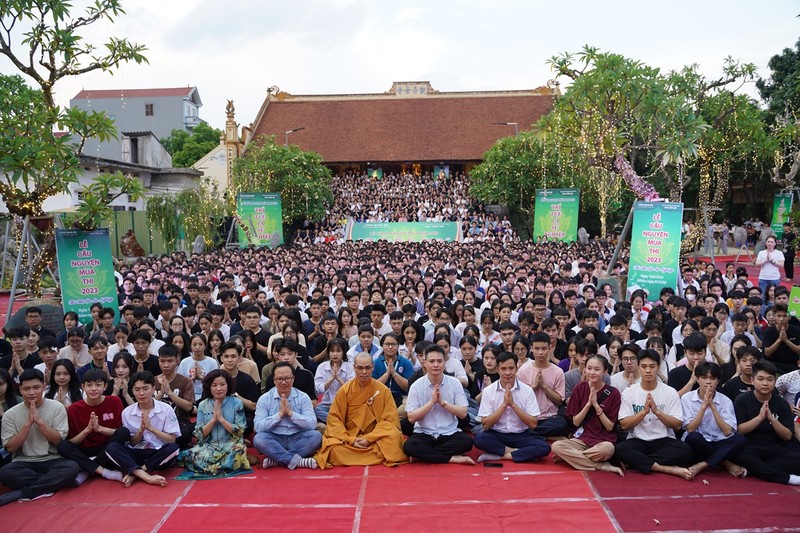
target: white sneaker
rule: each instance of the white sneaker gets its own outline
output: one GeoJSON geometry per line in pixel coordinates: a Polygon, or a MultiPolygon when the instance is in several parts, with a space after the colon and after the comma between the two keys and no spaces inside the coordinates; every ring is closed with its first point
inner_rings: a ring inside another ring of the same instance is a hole
{"type": "Polygon", "coordinates": [[[40,499],[52,497],[55,493],[44,493],[31,498],[20,498],[18,501],[22,503],[35,501],[40,499]]]}
{"type": "Polygon", "coordinates": [[[482,454],[478,457],[478,463],[481,463],[489,461],[497,461],[502,460],[502,456],[497,455],[493,454],[486,453],[482,454]]]}

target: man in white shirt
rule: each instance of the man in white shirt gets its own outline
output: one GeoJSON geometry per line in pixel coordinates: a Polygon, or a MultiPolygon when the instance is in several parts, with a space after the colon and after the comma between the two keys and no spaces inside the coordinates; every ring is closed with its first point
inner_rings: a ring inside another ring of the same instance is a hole
{"type": "Polygon", "coordinates": [[[467,400],[462,384],[455,378],[444,374],[445,364],[445,354],[441,347],[434,344],[426,348],[422,358],[427,371],[425,376],[414,382],[409,389],[406,409],[408,421],[414,424],[414,432],[403,445],[405,454],[409,457],[433,463],[449,463],[474,464],[473,460],[464,454],[470,451],[473,445],[472,438],[458,429],[458,421],[467,416],[467,400]]]}
{"type": "Polygon", "coordinates": [[[126,474],[123,481],[127,487],[138,478],[150,484],[166,486],[167,482],[163,476],[153,474],[154,470],[167,469],[172,465],[180,452],[179,446],[175,442],[181,433],[177,417],[172,407],[164,402],[154,400],[155,386],[155,378],[150,371],[142,371],[134,374],[130,380],[133,394],[137,402],[125,408],[122,414],[122,426],[131,433],[130,441],[123,444],[115,441],[108,444],[105,455],[126,474]]]}
{"type": "Polygon", "coordinates": [[[485,430],[475,436],[475,446],[487,452],[479,457],[478,462],[493,461],[504,459],[519,462],[535,461],[550,454],[550,445],[543,439],[533,434],[530,430],[536,427],[539,408],[532,388],[516,379],[517,367],[517,357],[513,353],[504,352],[497,356],[498,371],[500,378],[482,392],[478,418],[485,430]]]}
{"type": "Polygon", "coordinates": [[[693,457],[691,446],[675,438],[674,430],[681,429],[683,412],[677,391],[657,379],[658,371],[661,361],[659,354],[653,350],[647,349],[639,352],[637,357],[641,381],[626,388],[622,393],[622,401],[619,414],[619,423],[623,430],[629,431],[627,440],[617,443],[615,451],[616,459],[645,474],[653,471],[671,474],[689,480],[693,479],[694,475],[690,469],[685,467],[691,464],[693,457]]]}

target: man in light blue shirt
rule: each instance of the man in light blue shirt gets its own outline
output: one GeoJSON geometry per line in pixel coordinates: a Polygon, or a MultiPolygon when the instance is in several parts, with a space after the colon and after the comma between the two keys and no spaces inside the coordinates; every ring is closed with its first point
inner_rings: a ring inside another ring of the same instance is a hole
{"type": "Polygon", "coordinates": [[[733,476],[738,477],[746,474],[745,470],[728,459],[737,456],[746,445],[746,437],[736,432],[737,422],[733,404],[729,398],[716,390],[722,376],[722,369],[717,363],[701,362],[693,371],[700,387],[683,395],[681,399],[683,414],[684,441],[691,446],[696,463],[688,469],[695,475],[707,468],[715,468],[721,465],[733,476]]]}
{"type": "Polygon", "coordinates": [[[467,399],[462,385],[458,379],[444,374],[445,364],[445,354],[441,347],[435,344],[426,347],[423,356],[423,363],[427,372],[425,376],[414,382],[409,389],[406,409],[409,422],[414,423],[414,432],[404,445],[404,451],[409,457],[432,463],[451,463],[474,464],[473,460],[464,454],[470,451],[473,445],[472,438],[458,428],[458,420],[467,416],[467,399]]]}
{"type": "Polygon", "coordinates": [[[266,456],[262,464],[263,469],[281,464],[293,470],[298,467],[315,469],[318,465],[312,456],[321,445],[322,435],[316,429],[316,417],[309,396],[293,387],[294,370],[290,363],[280,362],[275,365],[273,372],[275,387],[261,396],[257,403],[254,424],[255,436],[253,442],[255,448],[266,456]]]}

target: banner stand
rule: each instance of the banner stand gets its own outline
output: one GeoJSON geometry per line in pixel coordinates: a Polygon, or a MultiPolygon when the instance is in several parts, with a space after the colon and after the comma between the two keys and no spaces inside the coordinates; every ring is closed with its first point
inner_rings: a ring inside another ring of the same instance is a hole
{"type": "MultiPolygon", "coordinates": [[[[23,226],[14,269],[9,296],[9,301],[6,316],[8,320],[11,317],[19,283],[22,266],[23,249],[27,248],[27,254],[29,265],[34,256],[32,248],[36,249],[37,253],[42,251],[31,229],[31,218],[28,214],[23,220],[23,226]]],[[[51,218],[55,226],[59,228],[62,227],[61,220],[59,216],[46,215],[48,216],[36,218],[39,220],[51,218]]],[[[47,264],[46,269],[56,284],[59,284],[59,277],[47,264]]],[[[8,247],[8,235],[13,221],[9,221],[6,228],[5,251],[8,247]]],[[[0,257],[3,261],[3,275],[0,282],[5,278],[5,259],[0,257]]]]}

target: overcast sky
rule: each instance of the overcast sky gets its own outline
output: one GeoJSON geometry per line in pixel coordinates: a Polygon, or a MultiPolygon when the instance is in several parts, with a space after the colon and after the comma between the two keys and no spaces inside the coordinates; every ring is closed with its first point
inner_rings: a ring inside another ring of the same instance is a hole
{"type": "MultiPolygon", "coordinates": [[[[585,43],[630,57],[666,70],[697,62],[708,76],[719,75],[723,59],[728,56],[756,64],[761,75],[766,77],[768,58],[795,44],[800,34],[800,2],[787,0],[748,1],[732,0],[615,1],[469,0],[448,1],[320,0],[125,0],[126,15],[116,24],[101,22],[91,37],[97,42],[110,36],[125,36],[148,47],[149,66],[124,65],[116,75],[92,73],[57,85],[59,102],[64,105],[82,88],[91,89],[197,86],[204,104],[199,115],[214,127],[223,128],[226,99],[234,99],[239,124],[252,123],[270,85],[293,94],[325,94],[383,92],[395,81],[427,80],[439,91],[530,89],[543,85],[553,77],[545,61],[557,53],[579,50],[585,43]]],[[[11,71],[7,63],[0,63],[4,73],[11,71]]]]}

